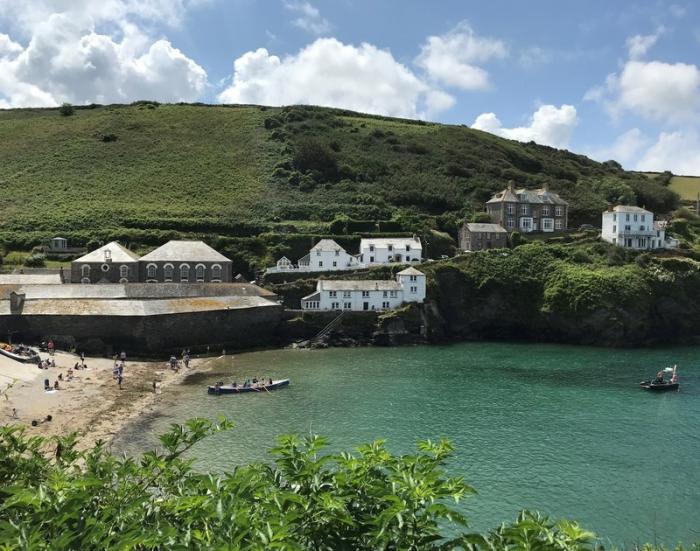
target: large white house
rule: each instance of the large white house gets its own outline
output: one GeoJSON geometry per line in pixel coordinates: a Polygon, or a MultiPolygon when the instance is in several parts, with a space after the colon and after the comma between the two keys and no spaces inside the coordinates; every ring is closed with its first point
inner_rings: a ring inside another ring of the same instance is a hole
{"type": "Polygon", "coordinates": [[[395,263],[403,263],[420,262],[422,258],[422,245],[420,239],[415,236],[411,238],[362,238],[360,244],[360,251],[359,260],[362,265],[367,266],[372,266],[380,264],[395,263]]]}
{"type": "Polygon", "coordinates": [[[615,245],[636,250],[648,250],[675,247],[679,244],[677,240],[665,236],[665,222],[655,222],[653,213],[645,209],[634,206],[619,205],[602,214],[602,239],[615,245]]]}
{"type": "Polygon", "coordinates": [[[395,280],[319,280],[315,292],[301,299],[301,307],[305,310],[340,310],[361,311],[384,310],[397,307],[404,303],[411,302],[421,303],[425,300],[426,290],[425,274],[411,267],[398,273],[395,280]]]}
{"type": "Polygon", "coordinates": [[[360,267],[357,257],[346,252],[345,249],[332,239],[321,239],[310,251],[310,252],[298,261],[298,267],[299,271],[325,271],[348,270],[355,269],[360,267]]]}

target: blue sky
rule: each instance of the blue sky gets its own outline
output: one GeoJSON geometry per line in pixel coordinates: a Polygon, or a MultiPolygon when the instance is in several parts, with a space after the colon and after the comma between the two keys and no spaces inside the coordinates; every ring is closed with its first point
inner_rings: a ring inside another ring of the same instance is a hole
{"type": "Polygon", "coordinates": [[[562,147],[603,160],[614,158],[630,169],[671,170],[680,174],[700,174],[700,6],[688,0],[610,1],[442,1],[438,2],[346,0],[90,0],[0,0],[0,107],[55,105],[59,103],[126,102],[138,99],[274,104],[307,103],[340,106],[362,111],[464,124],[510,138],[562,147]]]}

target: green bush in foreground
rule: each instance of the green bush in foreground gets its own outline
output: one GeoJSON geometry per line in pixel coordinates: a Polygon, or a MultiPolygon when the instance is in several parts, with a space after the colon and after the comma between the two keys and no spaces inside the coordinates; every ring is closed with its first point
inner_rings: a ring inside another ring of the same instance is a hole
{"type": "Polygon", "coordinates": [[[193,419],[181,426],[176,424],[161,439],[163,451],[147,452],[140,460],[110,455],[101,442],[86,452],[76,451],[76,436],[49,439],[26,436],[21,427],[0,427],[0,549],[137,549],[356,550],[360,549],[405,550],[497,550],[516,549],[573,551],[595,549],[594,536],[571,521],[553,522],[536,514],[523,512],[516,521],[484,535],[463,533],[467,521],[448,504],[475,492],[460,478],[446,476],[443,467],[453,449],[447,441],[419,443],[417,455],[391,455],[380,441],[360,447],[355,454],[324,455],[324,438],[283,436],[273,451],[274,464],[251,464],[220,475],[196,472],[183,454],[209,434],[232,427],[225,419],[216,424],[203,419],[193,419]]]}

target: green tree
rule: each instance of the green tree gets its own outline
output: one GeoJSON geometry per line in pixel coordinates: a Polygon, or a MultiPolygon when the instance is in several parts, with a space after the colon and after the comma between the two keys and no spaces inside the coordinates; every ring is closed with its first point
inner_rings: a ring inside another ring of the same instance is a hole
{"type": "Polygon", "coordinates": [[[69,103],[64,103],[60,106],[59,111],[62,117],[63,116],[70,116],[74,114],[74,107],[69,103]]]}

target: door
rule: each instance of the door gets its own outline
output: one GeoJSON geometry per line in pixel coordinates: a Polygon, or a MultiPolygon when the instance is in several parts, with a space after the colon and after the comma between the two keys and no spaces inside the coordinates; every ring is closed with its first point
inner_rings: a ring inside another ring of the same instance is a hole
{"type": "Polygon", "coordinates": [[[363,310],[367,311],[368,309],[369,311],[369,303],[367,302],[363,302],[363,310]]]}

